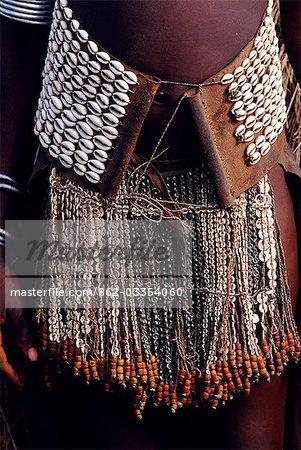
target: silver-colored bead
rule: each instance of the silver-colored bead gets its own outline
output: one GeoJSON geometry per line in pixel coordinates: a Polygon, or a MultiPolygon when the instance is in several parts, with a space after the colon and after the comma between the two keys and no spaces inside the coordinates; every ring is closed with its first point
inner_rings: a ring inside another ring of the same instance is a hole
{"type": "Polygon", "coordinates": [[[75,125],[76,119],[70,110],[67,110],[62,112],[62,120],[65,125],[67,125],[67,127],[73,127],[75,125]]]}
{"type": "Polygon", "coordinates": [[[89,71],[87,67],[88,66],[81,65],[79,65],[76,67],[76,71],[79,76],[83,78],[87,78],[89,75],[89,71]]]}
{"type": "Polygon", "coordinates": [[[46,121],[45,126],[45,130],[49,135],[53,133],[54,129],[54,127],[52,123],[48,121],[46,121]]]}
{"type": "Polygon", "coordinates": [[[51,110],[57,114],[59,114],[63,108],[63,104],[59,98],[60,97],[52,96],[49,101],[51,110]]]}
{"type": "Polygon", "coordinates": [[[73,35],[71,31],[67,29],[65,30],[64,31],[64,40],[68,42],[71,42],[73,38],[73,35]]]}
{"type": "Polygon", "coordinates": [[[70,22],[70,26],[73,32],[76,32],[80,27],[80,25],[78,21],[79,20],[73,19],[70,22]]]}
{"type": "Polygon", "coordinates": [[[54,129],[60,134],[64,131],[65,127],[65,125],[61,118],[56,118],[54,121],[54,129]]]}
{"type": "Polygon", "coordinates": [[[78,62],[77,57],[75,53],[70,52],[66,54],[66,58],[67,62],[68,63],[70,67],[75,68],[76,68],[78,62]]]}
{"type": "Polygon", "coordinates": [[[68,65],[65,64],[62,68],[62,72],[65,78],[67,79],[71,77],[73,73],[73,72],[72,68],[68,65]]]}
{"type": "Polygon", "coordinates": [[[52,136],[53,138],[53,142],[58,146],[60,146],[63,140],[63,139],[62,135],[56,132],[54,132],[52,136]]]}
{"type": "Polygon", "coordinates": [[[71,79],[71,83],[75,89],[81,89],[82,85],[83,87],[84,81],[80,76],[75,74],[76,75],[72,75],[71,79]]]}
{"type": "Polygon", "coordinates": [[[80,43],[78,41],[74,40],[72,40],[70,44],[70,46],[73,52],[79,52],[81,48],[80,43]]]}
{"type": "Polygon", "coordinates": [[[88,100],[87,98],[82,91],[78,90],[79,91],[74,91],[72,95],[73,95],[73,98],[76,103],[86,104],[88,100]]]}

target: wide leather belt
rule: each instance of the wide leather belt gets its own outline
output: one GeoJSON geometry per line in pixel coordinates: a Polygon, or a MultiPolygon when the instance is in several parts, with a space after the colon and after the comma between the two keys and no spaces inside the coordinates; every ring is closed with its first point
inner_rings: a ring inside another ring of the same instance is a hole
{"type": "MultiPolygon", "coordinates": [[[[66,0],[56,0],[49,40],[48,52],[43,73],[43,85],[36,116],[35,130],[49,160],[63,175],[83,187],[101,192],[104,197],[116,198],[120,184],[133,156],[141,128],[161,82],[158,78],[138,71],[121,62],[96,43],[78,21],[66,0]]],[[[253,185],[273,167],[287,147],[284,131],[286,116],[285,94],[283,86],[278,44],[272,13],[272,0],[269,0],[267,9],[257,34],[228,66],[212,77],[199,85],[188,88],[184,100],[188,105],[198,134],[200,159],[204,160],[216,188],[219,201],[222,207],[228,207],[244,191],[253,185]]]]}

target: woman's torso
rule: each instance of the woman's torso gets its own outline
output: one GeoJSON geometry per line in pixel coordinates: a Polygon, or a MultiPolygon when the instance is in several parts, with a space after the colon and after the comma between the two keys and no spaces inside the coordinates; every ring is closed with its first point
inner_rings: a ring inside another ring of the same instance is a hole
{"type": "MultiPolygon", "coordinates": [[[[266,0],[215,0],[141,0],[108,1],[70,0],[70,5],[83,26],[97,42],[114,55],[132,67],[157,76],[164,80],[180,81],[194,83],[203,81],[227,65],[255,35],[266,7],[266,0]]],[[[145,122],[136,150],[138,154],[147,155],[151,154],[161,133],[169,119],[180,96],[187,90],[187,86],[177,86],[163,85],[161,90],[166,94],[158,93],[145,122]]],[[[168,131],[160,149],[170,146],[170,150],[164,154],[164,158],[181,158],[184,152],[185,156],[195,157],[200,154],[194,136],[194,131],[184,106],[178,112],[173,124],[168,131]]]]}

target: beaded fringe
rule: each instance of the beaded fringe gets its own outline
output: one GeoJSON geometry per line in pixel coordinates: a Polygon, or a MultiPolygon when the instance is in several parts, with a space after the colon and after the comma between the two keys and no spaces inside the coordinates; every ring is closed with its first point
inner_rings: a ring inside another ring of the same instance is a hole
{"type": "MultiPolygon", "coordinates": [[[[193,281],[194,291],[192,307],[179,309],[165,308],[81,309],[37,309],[37,318],[41,326],[42,349],[59,371],[65,366],[73,366],[74,374],[83,377],[88,384],[91,380],[102,380],[107,391],[123,386],[132,389],[136,416],[140,418],[147,402],[152,400],[155,405],[166,404],[173,412],[185,404],[196,406],[206,404],[213,408],[225,404],[238,392],[250,393],[251,385],[281,374],[290,359],[297,361],[301,352],[300,340],[293,316],[282,247],[275,214],[272,190],[267,176],[237,199],[234,205],[226,210],[219,208],[213,189],[204,168],[168,177],[164,180],[174,207],[168,211],[184,220],[189,219],[193,224],[193,281]]],[[[127,173],[116,200],[104,200],[99,193],[85,190],[65,179],[53,168],[50,179],[51,188],[48,219],[86,219],[99,218],[121,220],[163,218],[169,207],[169,201],[163,200],[147,176],[127,173]]]]}

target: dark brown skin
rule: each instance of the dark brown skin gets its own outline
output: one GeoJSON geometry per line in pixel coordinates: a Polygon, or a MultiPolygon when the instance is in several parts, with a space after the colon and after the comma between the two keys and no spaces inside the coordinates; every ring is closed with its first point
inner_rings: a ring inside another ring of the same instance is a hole
{"type": "MultiPolygon", "coordinates": [[[[201,82],[218,71],[231,61],[256,33],[265,7],[265,0],[216,0],[117,1],[73,1],[69,1],[81,23],[102,46],[132,67],[157,75],[162,79],[197,83],[201,82]]],[[[260,386],[249,399],[240,398],[228,408],[213,416],[203,412],[187,416],[183,415],[175,422],[164,416],[165,431],[170,433],[169,448],[176,448],[181,435],[189,436],[189,448],[282,448],[287,378],[287,374],[260,386]],[[216,430],[207,439],[205,429],[216,430]]],[[[4,98],[1,103],[4,113],[2,145],[6,151],[0,171],[25,180],[31,169],[29,153],[34,147],[28,123],[34,114],[35,105],[32,99],[37,97],[39,80],[44,52],[46,48],[46,32],[40,28],[20,25],[4,20],[2,30],[3,35],[2,44],[8,63],[2,76],[4,98]],[[25,55],[33,55],[30,66],[19,59],[25,55]]],[[[298,278],[296,230],[291,198],[281,167],[276,166],[269,174],[274,189],[276,208],[286,260],[290,287],[294,306],[297,298],[298,278]]],[[[166,85],[159,94],[147,118],[136,150],[137,154],[150,155],[179,98],[188,87],[166,85]]],[[[198,157],[202,152],[195,142],[192,124],[185,108],[181,108],[161,147],[171,146],[164,158],[175,158],[198,157]]],[[[295,63],[296,74],[301,78],[301,49],[299,27],[301,20],[301,0],[283,2],[283,28],[291,61],[295,63]]],[[[155,415],[145,423],[150,435],[140,434],[131,442],[131,433],[127,433],[128,439],[124,446],[142,448],[149,444],[153,448],[163,447],[159,434],[151,434],[154,427],[162,428],[161,415],[155,415]]],[[[16,327],[19,344],[25,352],[33,345],[27,327],[23,325],[16,327]]],[[[6,196],[3,202],[3,216],[7,218],[15,217],[15,209],[13,198],[6,196]]],[[[123,426],[127,430],[128,425],[124,417],[123,426]]],[[[12,320],[16,324],[16,316],[11,314],[12,320]]]]}

